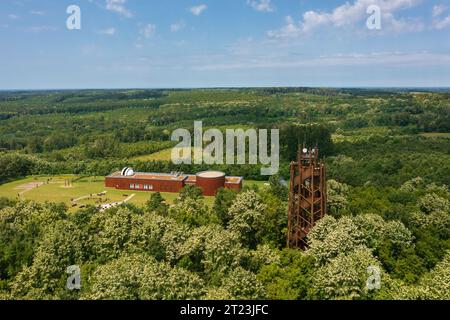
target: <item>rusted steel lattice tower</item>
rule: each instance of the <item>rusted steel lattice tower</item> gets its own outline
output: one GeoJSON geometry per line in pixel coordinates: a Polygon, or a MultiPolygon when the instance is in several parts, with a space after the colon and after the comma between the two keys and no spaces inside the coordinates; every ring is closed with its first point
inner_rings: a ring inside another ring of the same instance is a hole
{"type": "Polygon", "coordinates": [[[319,160],[319,151],[317,147],[313,149],[303,148],[299,150],[297,162],[290,163],[290,185],[289,202],[288,225],[287,248],[299,248],[303,249],[307,246],[306,237],[317,221],[324,217],[327,208],[326,189],[326,169],[324,163],[319,160]]]}

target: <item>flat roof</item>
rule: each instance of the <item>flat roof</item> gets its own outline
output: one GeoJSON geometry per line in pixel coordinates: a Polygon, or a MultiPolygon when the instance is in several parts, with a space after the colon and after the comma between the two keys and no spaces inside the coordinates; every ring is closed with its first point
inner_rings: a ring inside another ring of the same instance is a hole
{"type": "Polygon", "coordinates": [[[188,175],[186,179],[186,182],[195,183],[196,181],[196,176],[194,175],[188,175]]]}
{"type": "Polygon", "coordinates": [[[218,171],[206,171],[197,173],[198,178],[199,177],[206,178],[220,178],[225,176],[225,173],[218,171]]]}
{"type": "MultiPolygon", "coordinates": [[[[117,171],[106,177],[112,178],[135,179],[149,180],[170,181],[185,181],[189,183],[195,183],[197,179],[197,175],[183,174],[179,174],[153,173],[149,173],[137,172],[132,176],[122,176],[121,171],[117,171]]],[[[225,178],[225,183],[230,184],[237,184],[242,183],[243,177],[227,176],[225,178]]],[[[219,173],[224,175],[224,173],[216,171],[208,171],[206,172],[201,172],[202,176],[208,178],[221,177],[216,175],[219,173]]]]}
{"type": "Polygon", "coordinates": [[[238,184],[242,182],[243,178],[241,177],[225,177],[225,183],[232,184],[238,184]]]}
{"type": "Polygon", "coordinates": [[[120,171],[117,171],[107,177],[116,178],[137,179],[157,180],[172,181],[182,181],[186,179],[188,175],[179,175],[160,173],[149,173],[137,172],[132,176],[122,176],[120,171]]]}

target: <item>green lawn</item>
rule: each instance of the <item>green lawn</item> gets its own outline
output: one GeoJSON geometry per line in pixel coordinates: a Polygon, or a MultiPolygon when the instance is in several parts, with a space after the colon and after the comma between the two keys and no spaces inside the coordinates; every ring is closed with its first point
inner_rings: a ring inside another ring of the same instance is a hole
{"type": "MultiPolygon", "coordinates": [[[[122,201],[132,194],[136,195],[128,202],[138,205],[143,205],[150,197],[151,193],[143,191],[127,191],[104,187],[104,177],[89,177],[73,182],[71,187],[65,186],[65,180],[76,179],[76,176],[65,175],[67,176],[41,176],[31,177],[5,184],[0,186],[0,197],[18,198],[43,202],[47,201],[52,202],[64,202],[71,207],[71,200],[83,197],[87,197],[76,202],[80,205],[95,204],[102,204],[122,201]],[[44,185],[34,188],[19,195],[19,193],[24,191],[16,188],[32,182],[43,182],[44,185]],[[100,197],[96,195],[104,191],[107,191],[106,195],[100,197]]],[[[163,197],[171,205],[177,196],[175,193],[161,193],[163,197]]],[[[211,206],[213,202],[213,197],[206,197],[204,202],[211,206]]]]}
{"type": "Polygon", "coordinates": [[[258,186],[256,187],[261,188],[265,186],[265,184],[269,184],[268,183],[267,181],[262,181],[246,180],[244,178],[244,186],[245,186],[249,187],[253,185],[254,186],[258,186]]]}
{"type": "Polygon", "coordinates": [[[132,160],[139,161],[169,161],[171,160],[171,156],[172,148],[168,148],[152,154],[145,155],[139,156],[132,158],[132,160]]]}
{"type": "Polygon", "coordinates": [[[421,133],[422,136],[429,138],[450,138],[450,133],[440,133],[434,132],[436,133],[421,133]]]}
{"type": "MultiPolygon", "coordinates": [[[[61,202],[66,203],[70,208],[73,199],[85,198],[77,201],[78,207],[73,207],[75,209],[82,205],[94,205],[117,202],[121,202],[129,196],[135,193],[135,196],[128,202],[137,205],[143,205],[150,198],[151,192],[139,191],[118,190],[104,187],[104,177],[87,177],[76,180],[79,177],[72,175],[62,175],[60,176],[34,176],[1,185],[0,186],[0,197],[17,198],[42,202],[61,202]],[[31,183],[44,183],[41,186],[27,190],[22,187],[31,183]],[[73,181],[69,187],[65,185],[68,180],[73,181]],[[108,192],[103,196],[96,196],[104,191],[108,192]]],[[[164,199],[171,205],[179,194],[174,193],[161,193],[164,199]]],[[[249,181],[244,182],[245,186],[255,185],[262,187],[265,182],[257,181],[249,181]]],[[[214,197],[205,197],[205,202],[208,206],[212,206],[214,202],[214,197]]]]}
{"type": "MultiPolygon", "coordinates": [[[[169,148],[151,154],[133,157],[131,160],[138,161],[171,161],[172,159],[172,152],[173,148],[169,148]]],[[[192,160],[194,156],[194,152],[197,148],[192,147],[192,160]]]]}

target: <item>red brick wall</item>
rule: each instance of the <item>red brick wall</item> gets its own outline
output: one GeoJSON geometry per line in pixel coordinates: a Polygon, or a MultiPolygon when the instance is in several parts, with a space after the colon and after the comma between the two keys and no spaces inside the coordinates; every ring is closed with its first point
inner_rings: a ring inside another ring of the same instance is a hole
{"type": "Polygon", "coordinates": [[[225,188],[234,190],[238,191],[238,192],[242,190],[242,182],[241,182],[238,184],[225,183],[225,188]]]}
{"type": "Polygon", "coordinates": [[[106,177],[105,182],[105,187],[115,188],[121,190],[128,190],[132,191],[135,190],[139,191],[160,192],[172,192],[177,193],[182,189],[184,185],[184,181],[160,180],[137,179],[129,178],[124,178],[106,177]],[[129,184],[139,184],[140,189],[131,189],[129,184]],[[144,190],[144,185],[149,185],[153,186],[153,189],[144,190]]]}
{"type": "Polygon", "coordinates": [[[203,190],[203,195],[208,196],[215,196],[218,190],[219,189],[224,187],[225,185],[225,176],[214,178],[206,178],[199,176],[197,176],[197,178],[196,185],[203,190]]]}
{"type": "MultiPolygon", "coordinates": [[[[105,186],[109,188],[114,188],[119,190],[159,192],[167,192],[178,193],[185,185],[184,181],[162,180],[156,180],[140,179],[117,177],[105,177],[105,186]],[[131,189],[129,184],[139,184],[140,188],[138,189],[131,189]],[[149,185],[153,186],[153,189],[144,190],[144,185],[149,185]]],[[[213,178],[207,178],[197,177],[196,186],[201,188],[205,196],[215,196],[218,190],[223,187],[239,191],[242,189],[242,182],[239,184],[235,184],[225,183],[225,177],[213,178]]]]}

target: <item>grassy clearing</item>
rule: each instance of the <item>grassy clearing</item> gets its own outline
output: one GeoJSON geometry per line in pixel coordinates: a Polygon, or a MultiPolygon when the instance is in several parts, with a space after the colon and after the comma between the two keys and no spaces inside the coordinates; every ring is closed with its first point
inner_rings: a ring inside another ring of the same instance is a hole
{"type": "Polygon", "coordinates": [[[427,138],[450,138],[450,133],[421,133],[420,135],[427,138]]]}
{"type": "MultiPolygon", "coordinates": [[[[80,205],[93,205],[110,203],[122,201],[132,194],[135,194],[134,198],[128,202],[137,205],[144,205],[149,198],[151,193],[143,191],[127,191],[104,187],[104,177],[90,177],[81,179],[72,183],[70,187],[65,186],[65,180],[74,180],[76,176],[68,176],[41,176],[31,177],[5,184],[0,186],[0,197],[17,198],[22,190],[18,188],[31,182],[44,182],[44,185],[30,190],[20,195],[20,199],[32,200],[40,202],[62,202],[70,206],[73,199],[88,197],[76,202],[80,205]],[[96,196],[106,190],[107,191],[106,196],[96,196]]],[[[173,203],[177,196],[175,193],[161,193],[163,197],[169,204],[173,203]]],[[[210,206],[213,202],[213,197],[206,197],[204,202],[210,206]]]]}
{"type": "Polygon", "coordinates": [[[268,181],[260,181],[248,180],[244,180],[244,187],[248,187],[255,186],[259,188],[261,188],[268,184],[268,181]]]}
{"type": "MultiPolygon", "coordinates": [[[[172,159],[172,150],[175,148],[167,148],[169,149],[164,149],[160,151],[151,154],[139,156],[133,158],[130,160],[139,161],[171,161],[172,159]]],[[[198,151],[203,152],[203,150],[201,149],[192,147],[191,150],[192,155],[191,155],[193,160],[194,158],[194,154],[195,150],[200,150],[198,151]]],[[[204,159],[210,155],[203,155],[204,159]]],[[[179,151],[180,155],[182,151],[180,147],[179,151]]]]}
{"type": "MultiPolygon", "coordinates": [[[[175,148],[167,148],[169,149],[164,149],[160,151],[151,154],[140,156],[139,156],[132,158],[132,160],[137,161],[171,161],[172,157],[172,150],[175,148]]],[[[192,159],[194,156],[194,151],[199,149],[191,147],[192,155],[192,159]]],[[[179,152],[181,153],[182,151],[180,148],[179,152]]],[[[203,152],[203,149],[199,151],[203,152]]]]}
{"type": "Polygon", "coordinates": [[[151,154],[139,156],[133,158],[130,160],[137,161],[169,161],[171,160],[171,156],[172,148],[168,148],[151,154]]]}

